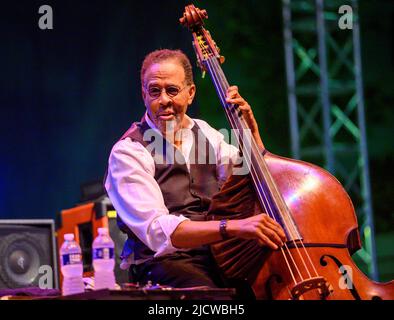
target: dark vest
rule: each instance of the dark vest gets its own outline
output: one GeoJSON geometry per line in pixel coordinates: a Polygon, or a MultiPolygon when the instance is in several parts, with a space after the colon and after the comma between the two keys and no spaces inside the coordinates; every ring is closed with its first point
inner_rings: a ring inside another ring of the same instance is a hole
{"type": "MultiPolygon", "coordinates": [[[[163,139],[162,148],[157,148],[150,151],[154,159],[165,159],[164,163],[155,161],[155,178],[162,192],[165,204],[168,209],[170,214],[179,215],[181,214],[190,219],[196,221],[201,221],[206,220],[206,214],[210,204],[213,194],[219,191],[216,166],[215,161],[209,162],[209,155],[215,155],[214,149],[200,129],[196,122],[191,130],[194,136],[194,143],[191,150],[191,157],[195,154],[194,163],[190,163],[190,173],[187,167],[185,160],[181,152],[170,143],[163,138],[160,134],[153,130],[149,132],[150,141],[144,141],[143,137],[145,132],[150,128],[144,118],[139,122],[134,123],[128,131],[124,134],[120,140],[127,138],[140,143],[149,150],[148,145],[152,143],[155,139],[163,139]],[[197,148],[197,145],[202,146],[206,146],[197,148]]],[[[134,260],[144,259],[152,257],[154,253],[140,240],[131,231],[118,216],[118,227],[129,236],[128,245],[133,244],[134,260]]]]}

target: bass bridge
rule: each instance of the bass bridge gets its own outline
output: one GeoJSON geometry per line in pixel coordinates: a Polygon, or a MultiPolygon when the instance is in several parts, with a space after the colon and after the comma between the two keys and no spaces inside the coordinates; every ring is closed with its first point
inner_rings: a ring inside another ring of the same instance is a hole
{"type": "Polygon", "coordinates": [[[308,292],[313,291],[318,292],[319,296],[320,296],[320,300],[325,300],[333,291],[332,287],[329,283],[324,277],[314,277],[303,281],[299,282],[292,288],[290,292],[291,296],[290,300],[301,300],[303,295],[308,292]]]}

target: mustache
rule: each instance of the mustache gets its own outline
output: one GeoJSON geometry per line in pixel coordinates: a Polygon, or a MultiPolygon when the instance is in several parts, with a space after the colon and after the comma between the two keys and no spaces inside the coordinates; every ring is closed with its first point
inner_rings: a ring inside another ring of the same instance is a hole
{"type": "Polygon", "coordinates": [[[165,112],[160,112],[156,113],[157,118],[159,116],[161,116],[176,115],[174,111],[163,111],[165,112]]]}

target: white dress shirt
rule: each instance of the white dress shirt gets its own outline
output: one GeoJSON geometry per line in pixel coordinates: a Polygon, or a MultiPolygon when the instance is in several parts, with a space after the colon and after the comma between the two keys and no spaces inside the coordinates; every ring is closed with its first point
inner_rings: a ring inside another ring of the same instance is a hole
{"type": "MultiPolygon", "coordinates": [[[[162,193],[158,184],[154,178],[155,172],[155,165],[154,160],[148,150],[141,144],[126,137],[114,145],[110,154],[108,166],[108,173],[105,186],[111,201],[117,213],[130,230],[155,253],[154,257],[172,253],[181,249],[173,247],[170,236],[181,222],[189,219],[182,215],[177,216],[169,213],[164,201],[162,193]]],[[[229,175],[233,164],[240,160],[237,148],[224,140],[224,135],[212,127],[205,121],[191,118],[185,115],[190,130],[197,123],[215,151],[215,154],[219,184],[224,182],[229,175]]],[[[182,134],[182,143],[179,149],[185,158],[187,167],[190,171],[190,156],[193,140],[191,130],[190,134],[182,134]]],[[[145,119],[150,127],[157,130],[155,126],[145,113],[145,119]]]]}

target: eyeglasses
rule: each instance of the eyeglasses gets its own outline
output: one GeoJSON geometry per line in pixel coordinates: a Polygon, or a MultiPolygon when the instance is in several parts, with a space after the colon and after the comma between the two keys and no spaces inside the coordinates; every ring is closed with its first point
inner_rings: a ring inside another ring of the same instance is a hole
{"type": "Polygon", "coordinates": [[[173,98],[175,97],[182,91],[187,87],[187,85],[184,87],[182,89],[176,86],[170,85],[172,86],[165,87],[165,88],[161,88],[157,86],[152,86],[148,88],[147,89],[148,94],[151,98],[155,99],[159,98],[163,90],[164,89],[166,94],[169,98],[173,98]]]}

